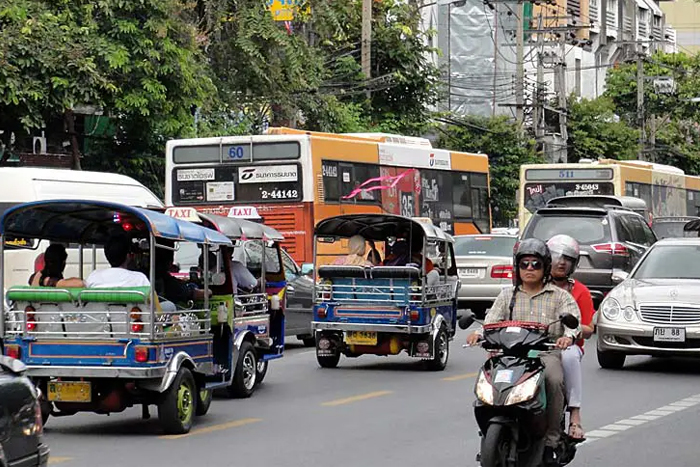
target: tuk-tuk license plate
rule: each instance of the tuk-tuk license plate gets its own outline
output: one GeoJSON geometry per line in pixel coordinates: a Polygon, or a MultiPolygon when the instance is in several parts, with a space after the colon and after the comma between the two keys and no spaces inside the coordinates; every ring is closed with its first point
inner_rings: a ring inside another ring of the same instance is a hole
{"type": "Polygon", "coordinates": [[[686,338],[686,332],[685,328],[671,327],[655,327],[653,331],[654,342],[685,342],[686,338]]]}
{"type": "Polygon", "coordinates": [[[48,382],[48,401],[69,402],[91,402],[91,382],[48,382]]]}
{"type": "Polygon", "coordinates": [[[346,333],[345,340],[347,344],[352,345],[368,345],[372,346],[377,345],[377,341],[378,341],[376,332],[362,331],[348,331],[346,333]]]}

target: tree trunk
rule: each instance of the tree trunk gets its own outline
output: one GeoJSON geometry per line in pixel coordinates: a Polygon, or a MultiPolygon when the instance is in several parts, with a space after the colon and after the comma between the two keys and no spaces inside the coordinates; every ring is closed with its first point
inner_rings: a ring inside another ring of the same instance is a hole
{"type": "Polygon", "coordinates": [[[75,115],[72,109],[67,109],[64,114],[64,118],[65,130],[69,137],[70,141],[72,160],[72,170],[82,170],[80,158],[81,156],[79,146],[78,136],[75,129],[75,115]]]}

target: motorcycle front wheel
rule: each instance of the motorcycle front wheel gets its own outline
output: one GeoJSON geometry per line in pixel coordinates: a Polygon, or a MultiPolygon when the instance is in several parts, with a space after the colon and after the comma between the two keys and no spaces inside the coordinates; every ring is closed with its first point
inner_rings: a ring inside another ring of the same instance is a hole
{"type": "Polygon", "coordinates": [[[487,431],[481,442],[481,449],[480,462],[482,467],[509,467],[517,465],[517,461],[512,463],[508,463],[509,452],[511,452],[511,443],[514,442],[509,429],[499,424],[493,424],[489,426],[487,431]]]}

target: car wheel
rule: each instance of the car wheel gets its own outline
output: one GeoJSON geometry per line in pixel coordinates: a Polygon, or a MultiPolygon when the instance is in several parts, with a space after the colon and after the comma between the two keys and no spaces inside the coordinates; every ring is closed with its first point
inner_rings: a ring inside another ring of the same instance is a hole
{"type": "Polygon", "coordinates": [[[316,343],[315,337],[311,336],[302,336],[298,337],[303,343],[305,347],[315,347],[316,343]]]}
{"type": "Polygon", "coordinates": [[[482,320],[485,318],[488,308],[484,306],[471,306],[470,309],[473,314],[478,320],[482,320]]]}
{"type": "Polygon", "coordinates": [[[599,364],[601,368],[608,369],[622,369],[625,363],[626,355],[623,353],[615,351],[603,351],[599,349],[597,351],[597,359],[599,364]]]}

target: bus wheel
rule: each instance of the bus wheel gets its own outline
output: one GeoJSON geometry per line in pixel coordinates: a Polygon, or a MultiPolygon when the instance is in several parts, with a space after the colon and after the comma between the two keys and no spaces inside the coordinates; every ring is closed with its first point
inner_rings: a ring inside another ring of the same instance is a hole
{"type": "Polygon", "coordinates": [[[166,434],[184,434],[189,432],[191,428],[196,410],[197,394],[197,388],[193,376],[189,369],[181,367],[171,387],[165,392],[164,397],[158,407],[158,411],[160,422],[166,434]]]}

